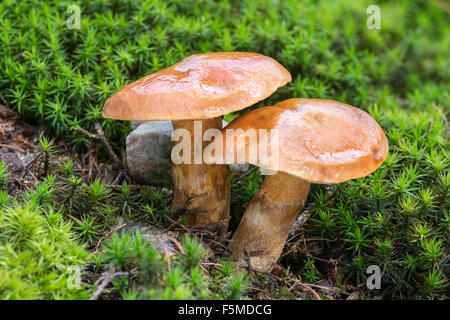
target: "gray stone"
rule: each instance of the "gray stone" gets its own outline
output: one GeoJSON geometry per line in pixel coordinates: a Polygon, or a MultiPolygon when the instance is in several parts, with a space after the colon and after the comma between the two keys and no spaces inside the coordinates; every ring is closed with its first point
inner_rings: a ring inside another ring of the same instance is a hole
{"type": "MultiPolygon", "coordinates": [[[[171,168],[171,151],[173,144],[171,140],[171,135],[173,131],[172,121],[147,121],[145,122],[133,121],[132,126],[136,128],[129,134],[126,140],[126,146],[127,162],[130,173],[136,180],[143,184],[162,185],[169,187],[172,185],[171,168]]],[[[229,168],[240,175],[248,171],[248,164],[232,164],[229,168]]],[[[223,126],[229,124],[223,120],[223,126]]]]}
{"type": "Polygon", "coordinates": [[[23,169],[24,165],[17,155],[13,152],[5,152],[0,154],[0,161],[1,161],[6,164],[7,168],[8,166],[8,171],[13,171],[23,169]]]}
{"type": "Polygon", "coordinates": [[[135,129],[141,125],[142,124],[146,122],[149,122],[147,121],[130,121],[131,128],[134,130],[135,129]]]}
{"type": "Polygon", "coordinates": [[[172,145],[171,136],[173,129],[171,121],[148,121],[140,125],[133,131],[129,134],[126,140],[126,145],[127,163],[130,173],[139,183],[171,186],[172,180],[170,172],[171,164],[171,153],[172,145]]]}
{"type": "Polygon", "coordinates": [[[230,164],[229,166],[231,171],[235,172],[236,173],[241,175],[246,173],[249,169],[249,164],[230,164]]]}
{"type": "MultiPolygon", "coordinates": [[[[174,241],[177,241],[178,236],[174,233],[170,231],[166,231],[155,226],[148,224],[143,223],[139,221],[127,221],[126,226],[117,233],[120,235],[123,233],[133,235],[138,231],[141,235],[142,239],[154,245],[159,252],[163,254],[167,254],[171,256],[176,253],[174,246],[174,241]]],[[[119,219],[119,225],[124,224],[125,220],[122,216],[119,219]]]]}

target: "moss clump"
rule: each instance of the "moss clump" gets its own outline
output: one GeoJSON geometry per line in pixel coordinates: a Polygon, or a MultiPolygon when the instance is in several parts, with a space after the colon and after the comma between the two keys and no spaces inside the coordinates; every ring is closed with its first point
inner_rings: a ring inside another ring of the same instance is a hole
{"type": "Polygon", "coordinates": [[[0,299],[86,299],[89,295],[89,287],[81,282],[77,287],[78,277],[82,276],[82,268],[90,258],[90,254],[85,250],[85,246],[77,242],[75,233],[71,229],[73,225],[63,219],[61,212],[56,212],[49,208],[41,208],[16,204],[16,206],[0,207],[0,299]]]}
{"type": "Polygon", "coordinates": [[[126,274],[115,280],[111,296],[119,296],[124,299],[150,299],[167,300],[200,299],[242,299],[246,289],[246,282],[243,275],[236,272],[232,264],[218,261],[212,264],[215,268],[205,263],[209,255],[202,245],[192,238],[185,236],[182,242],[183,251],[174,255],[169,255],[157,250],[154,246],[143,240],[139,232],[132,235],[121,234],[122,236],[115,235],[105,246],[105,253],[103,264],[126,274]]]}

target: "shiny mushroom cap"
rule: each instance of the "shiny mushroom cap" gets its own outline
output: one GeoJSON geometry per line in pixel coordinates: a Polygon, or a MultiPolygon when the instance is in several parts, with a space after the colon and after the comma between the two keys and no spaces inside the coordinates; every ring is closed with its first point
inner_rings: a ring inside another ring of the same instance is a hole
{"type": "Polygon", "coordinates": [[[291,81],[291,76],[287,70],[272,58],[260,54],[241,52],[220,52],[193,55],[170,67],[149,75],[127,85],[106,101],[103,110],[103,117],[121,120],[182,120],[215,118],[236,110],[240,110],[268,97],[278,88],[291,81]]]}
{"type": "MultiPolygon", "coordinates": [[[[376,121],[367,113],[359,109],[340,102],[329,100],[292,98],[272,106],[255,109],[234,120],[223,129],[223,138],[213,142],[222,141],[226,154],[212,153],[215,159],[205,157],[206,162],[227,163],[240,162],[237,158],[238,152],[245,152],[245,161],[260,167],[273,170],[282,171],[301,178],[309,182],[333,184],[368,175],[379,167],[386,158],[388,150],[388,142],[383,131],[376,121]],[[258,155],[252,159],[248,152],[252,150],[248,129],[255,129],[258,133],[258,155]],[[261,135],[264,131],[258,129],[267,129],[267,140],[263,139],[261,135]],[[267,150],[267,158],[261,157],[261,150],[267,150]],[[227,135],[234,132],[234,135],[229,135],[227,145],[227,135]]],[[[216,143],[216,150],[222,150],[216,143]]]]}

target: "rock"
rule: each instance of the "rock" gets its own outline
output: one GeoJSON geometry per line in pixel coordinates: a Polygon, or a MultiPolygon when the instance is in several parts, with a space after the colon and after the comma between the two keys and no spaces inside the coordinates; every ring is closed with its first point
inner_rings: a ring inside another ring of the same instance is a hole
{"type": "MultiPolygon", "coordinates": [[[[126,140],[126,148],[127,162],[130,173],[136,180],[143,184],[160,185],[168,187],[172,187],[171,166],[171,152],[173,144],[171,138],[173,127],[171,121],[146,121],[146,122],[132,121],[132,127],[137,126],[128,136],[126,140]]],[[[235,164],[230,166],[230,169],[238,174],[242,174],[248,171],[249,164],[235,164]]],[[[223,126],[229,124],[223,120],[223,126]]]]}
{"type": "Polygon", "coordinates": [[[273,175],[277,173],[277,171],[275,170],[268,169],[264,168],[260,168],[258,169],[260,174],[264,176],[269,175],[273,175]]]}
{"type": "Polygon", "coordinates": [[[240,175],[245,174],[249,169],[249,164],[233,164],[229,165],[231,171],[232,171],[240,175]]]}
{"type": "Polygon", "coordinates": [[[306,208],[298,215],[291,228],[289,235],[289,237],[295,236],[303,228],[305,224],[309,219],[311,215],[310,211],[309,213],[309,208],[306,208]]]}
{"type": "Polygon", "coordinates": [[[130,173],[137,181],[146,184],[154,184],[168,186],[172,186],[172,178],[170,173],[171,165],[171,153],[172,145],[171,136],[173,129],[171,121],[148,121],[140,125],[133,131],[129,134],[126,140],[126,148],[127,162],[130,173]]]}
{"type": "Polygon", "coordinates": [[[148,121],[131,121],[130,124],[132,129],[134,130],[139,126],[144,123],[148,121]]]}
{"type": "Polygon", "coordinates": [[[8,168],[8,171],[13,171],[22,169],[24,166],[24,164],[22,162],[14,152],[7,152],[0,154],[0,161],[4,162],[8,168]]]}
{"type": "MultiPolygon", "coordinates": [[[[175,233],[168,231],[167,232],[152,225],[148,225],[138,221],[128,221],[125,227],[119,231],[119,235],[123,232],[126,234],[134,235],[138,230],[141,235],[142,239],[147,241],[153,244],[158,251],[163,254],[167,254],[171,256],[177,253],[172,242],[178,238],[178,237],[175,233]]],[[[119,225],[124,223],[124,218],[120,217],[119,221],[119,225]]]]}

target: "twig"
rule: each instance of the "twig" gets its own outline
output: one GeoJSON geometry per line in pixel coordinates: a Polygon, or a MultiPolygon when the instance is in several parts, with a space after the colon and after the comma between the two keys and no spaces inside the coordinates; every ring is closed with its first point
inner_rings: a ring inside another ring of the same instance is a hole
{"type": "Polygon", "coordinates": [[[340,291],[336,288],[332,287],[328,287],[311,284],[309,284],[307,285],[313,287],[324,290],[328,290],[338,292],[340,291]]]}
{"type": "Polygon", "coordinates": [[[89,138],[95,140],[99,140],[99,137],[97,135],[93,134],[82,128],[78,126],[74,127],[75,128],[73,129],[77,131],[89,138]]]}
{"type": "Polygon", "coordinates": [[[96,283],[100,282],[101,280],[101,283],[97,289],[94,293],[89,299],[90,300],[97,300],[102,293],[106,287],[115,277],[120,276],[128,276],[131,274],[128,272],[115,272],[115,268],[111,267],[109,270],[102,274],[102,276],[98,279],[96,283]]]}
{"type": "Polygon", "coordinates": [[[209,276],[210,274],[203,265],[200,264],[199,266],[203,271],[203,272],[209,276]]]}
{"type": "Polygon", "coordinates": [[[122,177],[123,173],[123,171],[120,171],[119,173],[112,183],[114,185],[115,185],[119,182],[121,177],[122,177]]]}
{"type": "Polygon", "coordinates": [[[123,168],[123,173],[124,177],[130,181],[131,181],[131,179],[128,173],[126,166],[115,153],[112,147],[106,138],[104,134],[104,132],[99,123],[95,123],[95,127],[97,134],[94,134],[78,126],[74,128],[74,129],[87,137],[94,140],[102,142],[105,146],[109,155],[110,155],[113,161],[123,168]]]}
{"type": "Polygon", "coordinates": [[[25,164],[21,178],[23,179],[28,173],[34,165],[38,159],[42,156],[43,152],[41,152],[37,155],[31,160],[27,163],[25,164]]]}
{"type": "Polygon", "coordinates": [[[265,292],[267,291],[256,287],[251,286],[247,286],[245,287],[249,290],[252,290],[262,292],[266,293],[265,292]]]}
{"type": "Polygon", "coordinates": [[[107,148],[108,152],[115,162],[122,165],[124,167],[125,167],[121,160],[120,159],[115,153],[113,150],[113,149],[110,144],[106,138],[103,130],[100,124],[96,122],[95,127],[99,138],[107,148]]]}
{"type": "Polygon", "coordinates": [[[227,247],[221,243],[217,241],[216,241],[213,239],[209,239],[209,241],[214,243],[218,245],[224,249],[225,251],[227,248],[227,247]]]}
{"type": "MultiPolygon", "coordinates": [[[[174,224],[174,222],[176,226],[178,226],[191,236],[193,237],[203,245],[207,250],[212,251],[206,243],[200,238],[195,234],[194,235],[193,230],[184,225],[179,222],[172,219],[167,215],[165,213],[164,218],[167,220],[171,223],[174,224]]],[[[167,229],[166,230],[167,232],[167,229]]]]}
{"type": "MultiPolygon", "coordinates": [[[[170,195],[172,194],[172,190],[170,190],[164,187],[163,188],[159,187],[152,186],[148,185],[130,184],[129,183],[128,187],[136,189],[148,189],[152,191],[160,191],[166,195],[170,195]]],[[[108,187],[113,188],[121,188],[124,186],[121,184],[107,184],[108,187]]]]}
{"type": "Polygon", "coordinates": [[[218,263],[210,262],[201,262],[202,265],[213,266],[218,268],[219,270],[222,265],[218,263]]]}
{"type": "Polygon", "coordinates": [[[0,147],[3,147],[18,151],[24,153],[25,153],[25,150],[17,146],[13,145],[4,144],[0,143],[0,147]]]}
{"type": "Polygon", "coordinates": [[[171,269],[171,262],[169,253],[166,246],[163,246],[164,254],[165,254],[167,258],[168,270],[170,273],[171,269]]]}
{"type": "Polygon", "coordinates": [[[119,226],[114,228],[102,236],[97,243],[96,248],[95,246],[95,251],[97,251],[102,241],[107,237],[114,232],[115,232],[121,229],[127,225],[127,223],[125,223],[119,226]]]}
{"type": "Polygon", "coordinates": [[[168,237],[168,239],[172,241],[178,248],[181,254],[184,255],[185,253],[185,252],[182,246],[177,240],[172,237],[168,237]]]}
{"type": "Polygon", "coordinates": [[[251,174],[252,173],[258,169],[258,167],[254,167],[248,171],[237,178],[235,182],[233,183],[235,184],[239,183],[241,181],[251,174]]]}
{"type": "Polygon", "coordinates": [[[313,300],[322,300],[317,292],[311,288],[308,284],[303,283],[299,281],[296,281],[289,289],[289,291],[293,290],[295,287],[296,286],[298,285],[303,288],[302,289],[307,291],[308,292],[309,292],[312,297],[313,300]]]}
{"type": "Polygon", "coordinates": [[[178,209],[174,212],[174,216],[177,217],[188,214],[198,214],[205,213],[208,211],[206,210],[201,210],[196,208],[192,209],[187,209],[187,208],[191,202],[198,198],[207,196],[206,192],[202,194],[196,195],[189,198],[184,202],[183,206],[178,209]]]}
{"type": "Polygon", "coordinates": [[[179,225],[182,220],[182,218],[179,219],[171,224],[169,227],[167,227],[165,231],[168,232],[166,231],[171,231],[173,229],[178,225],[179,225]]]}

